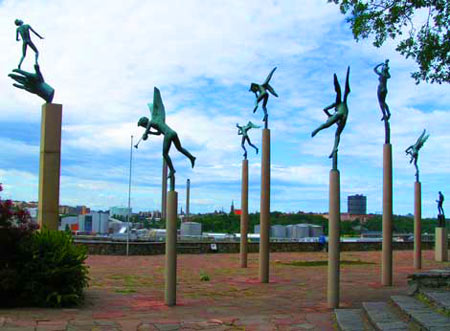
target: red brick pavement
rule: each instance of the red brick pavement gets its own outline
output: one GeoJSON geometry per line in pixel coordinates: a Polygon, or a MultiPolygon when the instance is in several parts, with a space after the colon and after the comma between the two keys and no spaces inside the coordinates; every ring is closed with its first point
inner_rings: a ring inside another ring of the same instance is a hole
{"type": "MultiPolygon", "coordinates": [[[[14,325],[39,330],[63,330],[68,322],[72,330],[133,330],[210,329],[225,330],[229,329],[262,330],[324,330],[333,329],[333,315],[326,305],[326,266],[301,267],[282,264],[287,262],[327,260],[327,253],[271,253],[270,284],[258,283],[258,254],[249,254],[249,269],[239,269],[239,254],[178,255],[178,281],[177,306],[170,308],[164,305],[164,256],[89,256],[88,261],[90,268],[90,286],[86,291],[86,302],[82,307],[71,309],[50,309],[28,308],[0,310],[0,328],[14,325]],[[200,271],[210,276],[209,282],[200,281],[200,271]]],[[[407,292],[406,276],[414,271],[412,264],[412,251],[397,251],[394,255],[394,287],[383,287],[380,283],[380,267],[381,252],[345,252],[341,254],[341,260],[357,260],[375,263],[368,265],[341,265],[341,307],[359,307],[363,301],[374,301],[387,300],[390,295],[407,292]]],[[[424,251],[423,270],[444,266],[449,267],[450,263],[435,263],[433,251],[424,251]]]]}

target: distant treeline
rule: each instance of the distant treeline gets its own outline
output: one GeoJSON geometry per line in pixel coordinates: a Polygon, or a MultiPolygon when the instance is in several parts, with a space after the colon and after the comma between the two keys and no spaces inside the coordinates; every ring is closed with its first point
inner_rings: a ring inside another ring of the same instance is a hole
{"type": "MultiPolygon", "coordinates": [[[[202,232],[236,233],[240,232],[240,216],[231,214],[209,214],[207,215],[191,215],[190,221],[202,223],[202,232]]],[[[307,214],[308,213],[287,214],[279,212],[271,212],[271,225],[284,225],[306,223],[323,226],[325,234],[328,234],[328,220],[319,215],[307,214]]],[[[358,235],[363,231],[382,231],[382,216],[378,215],[362,224],[360,220],[350,221],[345,221],[341,222],[341,235],[358,235]]],[[[394,233],[413,233],[413,218],[402,216],[393,216],[393,229],[394,233]]],[[[434,230],[437,224],[437,219],[422,219],[422,233],[427,233],[434,234],[434,230]]],[[[249,215],[249,232],[252,233],[255,225],[259,224],[259,213],[254,213],[249,215]]]]}

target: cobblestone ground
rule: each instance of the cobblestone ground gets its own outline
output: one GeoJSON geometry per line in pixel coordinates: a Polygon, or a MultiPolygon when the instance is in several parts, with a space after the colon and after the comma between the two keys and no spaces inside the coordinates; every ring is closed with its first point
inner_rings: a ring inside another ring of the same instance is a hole
{"type": "MultiPolygon", "coordinates": [[[[170,308],[164,305],[164,256],[89,256],[88,261],[90,268],[90,286],[86,291],[86,302],[82,307],[71,309],[47,309],[27,308],[0,310],[0,330],[7,330],[212,330],[328,330],[334,328],[333,314],[326,306],[326,266],[295,266],[288,263],[302,261],[326,261],[327,253],[271,253],[270,284],[259,284],[258,279],[258,254],[249,254],[249,269],[239,269],[239,254],[178,255],[178,281],[177,306],[170,308]],[[209,275],[210,281],[200,281],[201,274],[209,275]]],[[[412,251],[399,251],[394,254],[394,287],[382,287],[380,283],[381,252],[346,252],[341,254],[341,260],[369,262],[374,264],[341,265],[341,307],[360,307],[363,301],[374,301],[387,300],[390,295],[407,292],[406,276],[414,271],[412,264],[412,251]]],[[[423,271],[444,266],[449,267],[450,263],[435,263],[433,251],[424,251],[423,271]]]]}

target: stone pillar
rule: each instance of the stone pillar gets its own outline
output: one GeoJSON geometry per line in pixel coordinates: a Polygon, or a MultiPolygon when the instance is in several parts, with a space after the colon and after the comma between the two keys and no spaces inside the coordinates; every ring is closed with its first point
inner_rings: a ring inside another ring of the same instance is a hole
{"type": "Polygon", "coordinates": [[[186,190],[186,212],[185,221],[189,221],[190,207],[190,179],[187,179],[186,190]]]}
{"type": "Polygon", "coordinates": [[[247,268],[248,241],[247,237],[248,231],[248,160],[246,159],[242,161],[242,176],[241,199],[241,205],[240,228],[240,262],[241,268],[247,268]]]}
{"type": "Polygon", "coordinates": [[[414,269],[421,269],[421,230],[421,183],[417,181],[415,183],[415,191],[414,224],[414,269]]]}
{"type": "Polygon", "coordinates": [[[177,239],[177,191],[169,191],[168,195],[167,208],[166,230],[165,263],[165,305],[172,306],[176,305],[177,259],[176,249],[177,239]]]}
{"type": "Polygon", "coordinates": [[[259,256],[259,279],[261,283],[269,283],[269,278],[270,244],[269,240],[270,234],[270,130],[266,128],[262,130],[262,143],[261,176],[261,190],[260,213],[260,233],[259,256]]]}
{"type": "Polygon", "coordinates": [[[435,261],[440,262],[447,262],[448,260],[448,238],[447,229],[444,227],[436,227],[435,232],[435,261]]]}
{"type": "Polygon", "coordinates": [[[45,227],[50,230],[58,230],[59,220],[59,197],[60,175],[60,161],[61,139],[62,111],[62,104],[47,104],[42,105],[41,131],[40,154],[39,184],[38,203],[38,222],[41,228],[45,227]]]}
{"type": "Polygon", "coordinates": [[[339,308],[339,303],[340,265],[340,175],[338,170],[331,170],[329,178],[329,221],[328,248],[328,284],[327,288],[328,308],[339,308]]]}
{"type": "Polygon", "coordinates": [[[168,169],[166,161],[165,161],[163,157],[162,176],[162,191],[161,210],[161,218],[165,220],[166,219],[167,203],[167,183],[168,169]]]}
{"type": "Polygon", "coordinates": [[[384,144],[383,149],[383,209],[382,228],[383,232],[382,249],[382,285],[387,286],[392,286],[393,278],[393,271],[392,267],[393,263],[392,238],[393,203],[392,170],[392,148],[391,144],[384,144]]]}

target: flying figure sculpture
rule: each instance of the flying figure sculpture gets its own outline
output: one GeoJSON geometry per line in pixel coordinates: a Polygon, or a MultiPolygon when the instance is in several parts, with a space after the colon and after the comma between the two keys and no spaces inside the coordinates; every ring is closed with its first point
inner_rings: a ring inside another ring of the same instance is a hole
{"type": "Polygon", "coordinates": [[[267,108],[266,108],[269,96],[269,92],[276,97],[278,97],[278,95],[269,83],[275,70],[278,68],[275,66],[269,74],[266,79],[262,84],[252,83],[251,84],[249,91],[254,92],[256,97],[255,105],[253,111],[254,114],[257,109],[260,102],[263,101],[262,106],[264,113],[263,121],[267,130],[268,126],[268,117],[267,108]]]}
{"type": "Polygon", "coordinates": [[[244,150],[244,159],[247,159],[247,151],[244,144],[246,140],[248,144],[256,150],[256,154],[258,154],[258,148],[254,145],[252,144],[248,135],[248,131],[253,128],[260,128],[260,126],[258,126],[249,121],[247,125],[243,126],[239,126],[237,122],[236,126],[238,129],[238,135],[242,135],[241,145],[244,150]]]}
{"type": "MultiPolygon", "coordinates": [[[[171,159],[169,156],[169,151],[172,141],[179,152],[180,152],[190,159],[192,168],[194,168],[196,158],[180,145],[181,143],[176,132],[165,123],[165,110],[159,89],[155,87],[154,90],[153,103],[148,104],[151,114],[151,121],[146,117],[141,117],[138,122],[138,126],[144,127],[145,131],[141,139],[142,140],[147,140],[149,134],[154,135],[164,135],[163,146],[163,157],[167,164],[170,170],[168,177],[171,179],[171,190],[174,190],[175,172],[171,159]],[[151,131],[152,127],[155,131],[151,131]]],[[[137,148],[140,141],[134,146],[137,148]]]]}
{"type": "Polygon", "coordinates": [[[379,104],[382,111],[383,116],[381,120],[385,120],[386,121],[390,119],[391,114],[388,106],[386,102],[386,97],[388,92],[387,87],[387,80],[391,77],[389,71],[389,61],[387,58],[384,63],[380,63],[374,68],[374,72],[379,76],[379,83],[377,93],[379,104]],[[381,66],[381,70],[379,69],[381,66]]]}
{"type": "Polygon", "coordinates": [[[349,78],[350,67],[348,67],[347,72],[346,79],[344,96],[343,101],[341,95],[341,88],[336,74],[334,74],[334,85],[336,93],[336,99],[334,103],[324,108],[323,110],[328,117],[327,121],[312,132],[312,138],[320,131],[333,125],[333,124],[337,124],[335,136],[334,146],[329,158],[333,158],[333,169],[337,169],[337,156],[338,148],[340,140],[340,136],[345,126],[347,120],[348,114],[347,98],[349,93],[350,93],[349,78]],[[330,114],[329,109],[335,108],[334,114],[330,114]]]}
{"type": "Polygon", "coordinates": [[[19,27],[16,30],[16,41],[20,41],[19,34],[23,41],[22,50],[22,56],[17,69],[21,69],[21,66],[26,56],[27,49],[28,45],[35,53],[35,65],[38,65],[38,61],[39,51],[31,40],[30,31],[32,32],[41,39],[45,39],[40,35],[28,24],[24,24],[22,20],[16,18],[15,25],[19,27]]]}
{"type": "Polygon", "coordinates": [[[410,163],[414,163],[414,164],[416,171],[416,181],[419,182],[419,171],[417,163],[419,154],[419,151],[429,137],[429,134],[426,135],[426,131],[424,128],[424,130],[417,140],[416,143],[408,147],[405,151],[406,154],[411,156],[410,163]]]}

